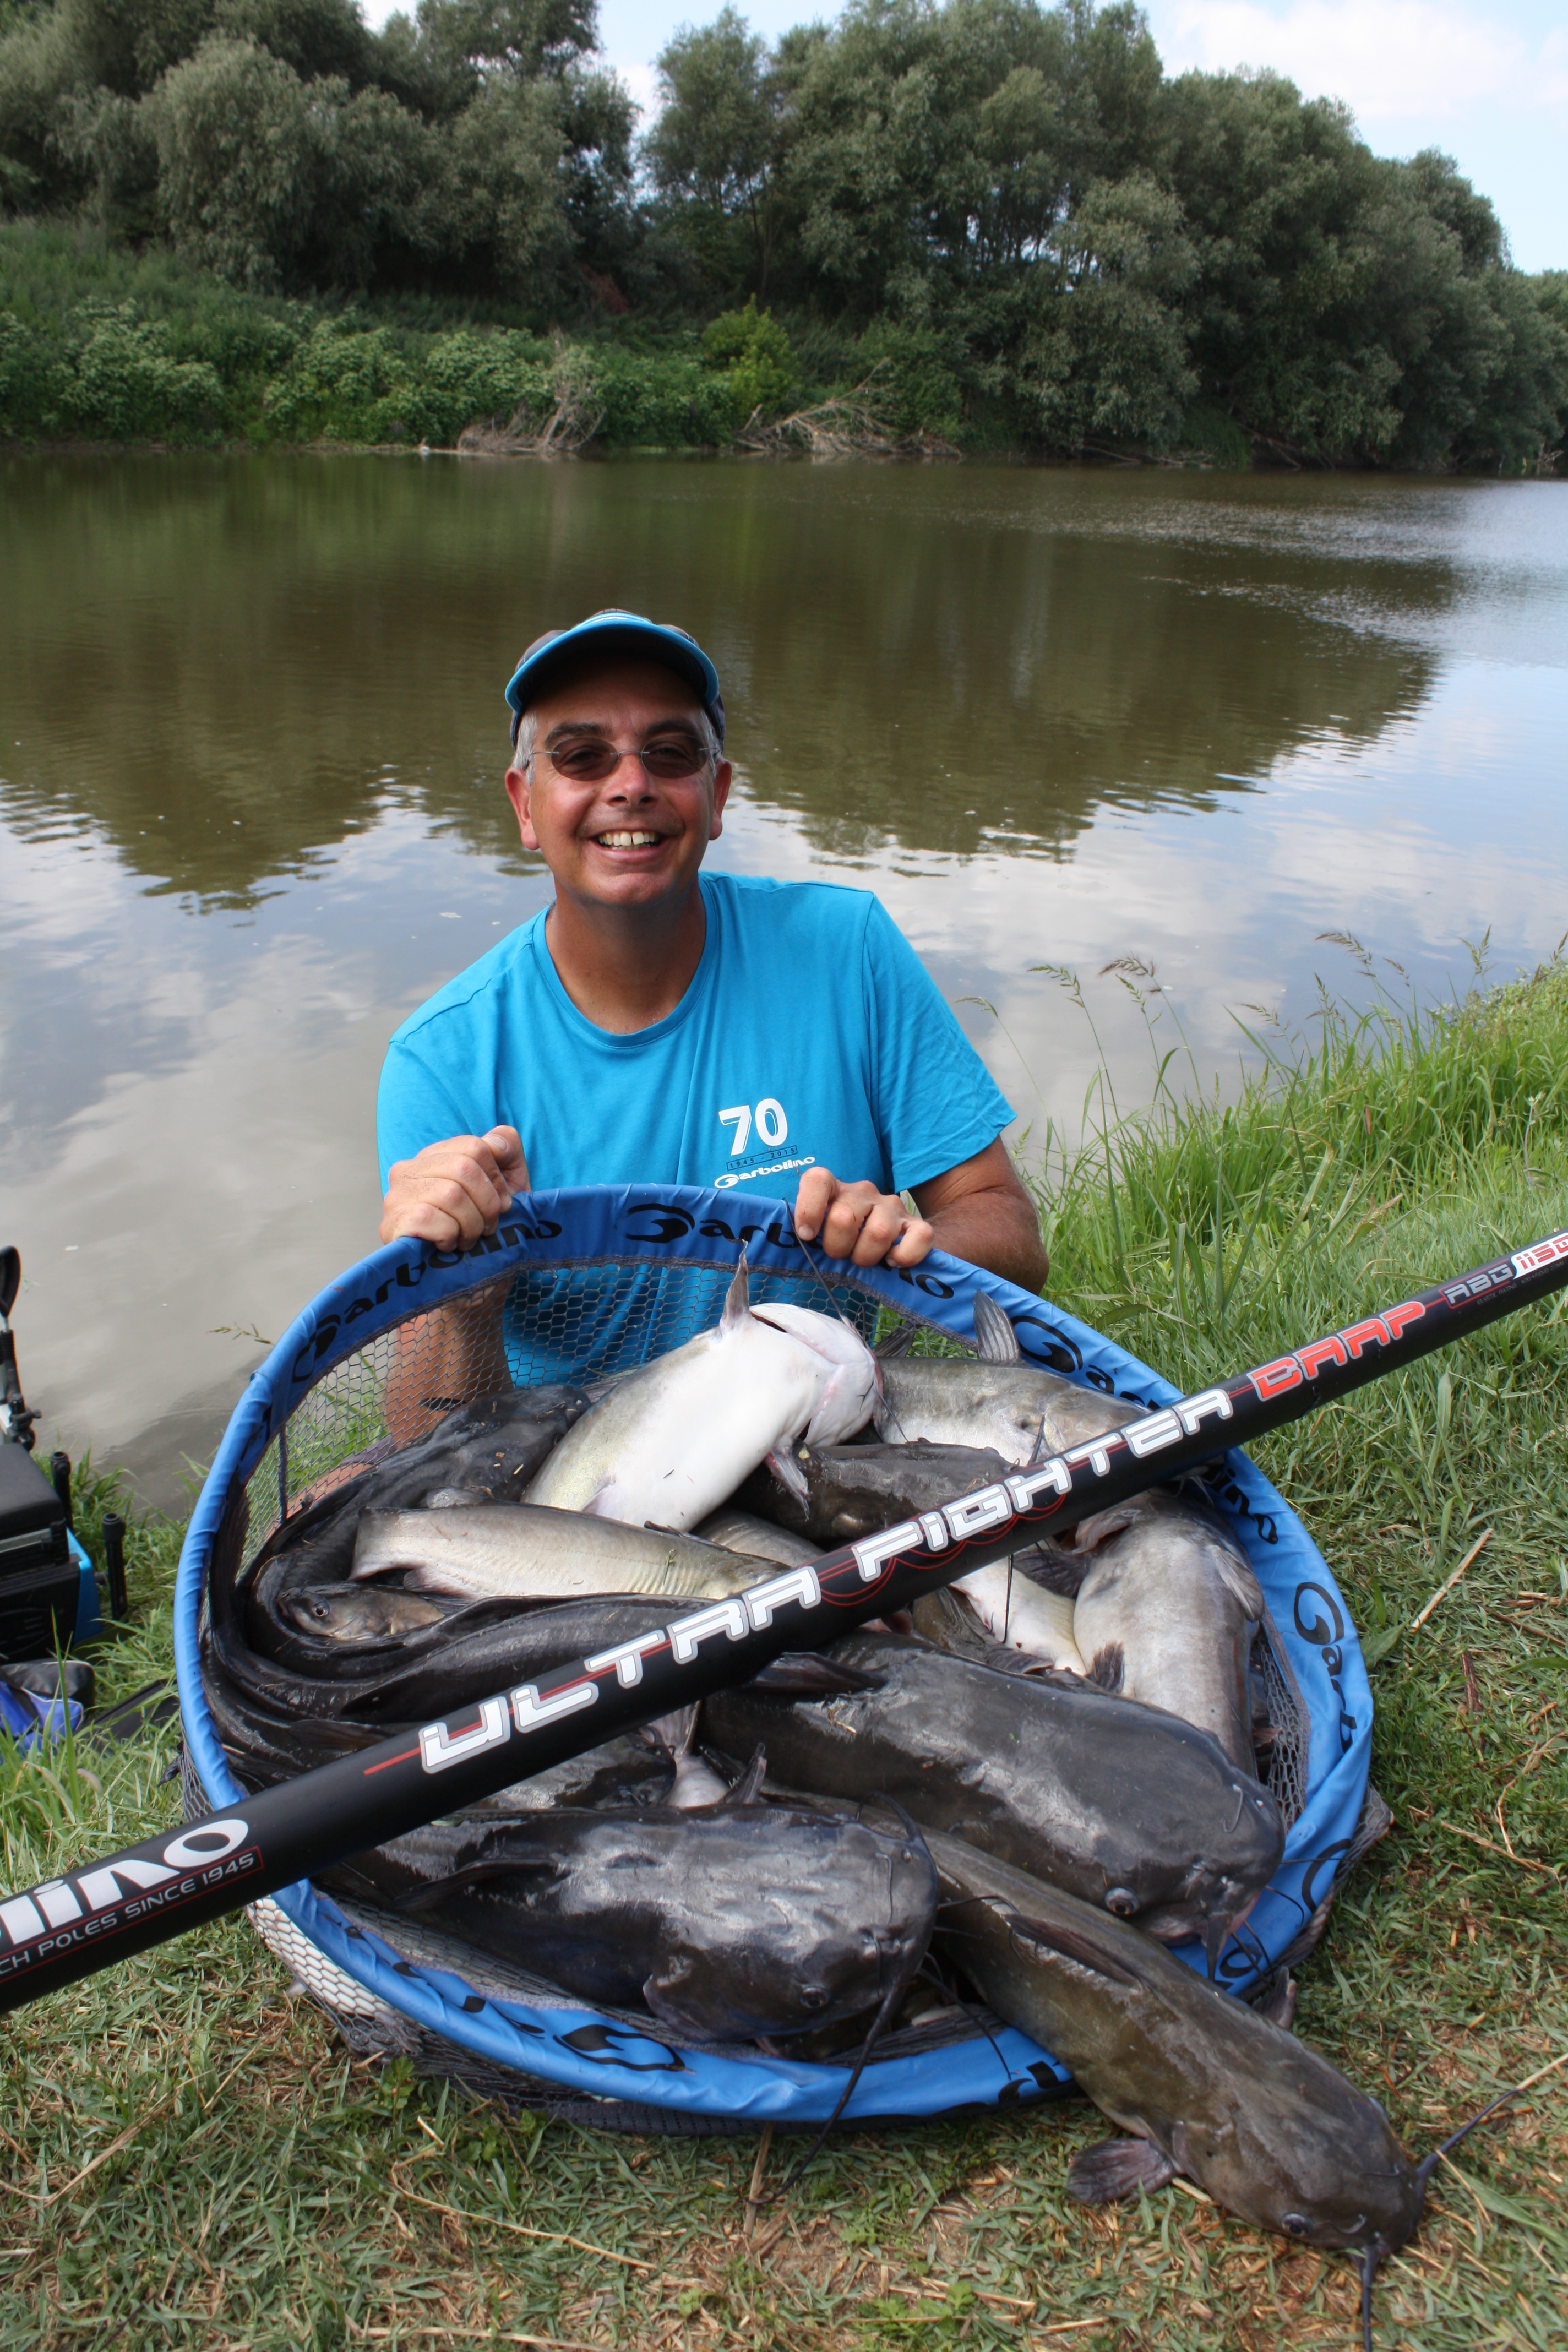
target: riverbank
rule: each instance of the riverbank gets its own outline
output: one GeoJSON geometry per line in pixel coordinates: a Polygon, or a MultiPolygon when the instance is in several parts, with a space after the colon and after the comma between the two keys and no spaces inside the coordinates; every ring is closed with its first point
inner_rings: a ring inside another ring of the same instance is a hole
{"type": "MultiPolygon", "coordinates": [[[[1106,425],[1089,433],[1046,436],[1000,377],[951,332],[878,318],[861,331],[801,318],[785,324],[752,303],[699,324],[605,314],[570,331],[538,331],[514,305],[405,297],[363,302],[262,295],[237,288],[153,244],[140,251],[95,242],[61,223],[0,222],[0,447],[453,449],[477,455],[739,451],[751,456],[1002,458],[1330,470],[1370,462],[1360,443],[1335,454],[1293,442],[1276,429],[1246,430],[1221,401],[1196,390],[1157,441],[1106,425]]],[[[1500,468],[1489,451],[1484,470],[1551,475],[1562,450],[1541,440],[1500,468]]]]}
{"type": "MultiPolygon", "coordinates": [[[[845,2138],[747,2239],[741,2225],[757,2142],[616,2142],[500,2112],[352,2061],[237,1923],[205,1931],[5,2021],[6,2334],[44,2347],[121,2324],[143,2336],[151,2312],[171,2343],[1018,2346],[1070,2342],[1265,2351],[1351,2342],[1356,2295],[1347,2260],[1299,2252],[1226,2219],[1182,2191],[1091,2214],[1063,2191],[1067,2162],[1102,2120],[1073,2104],[1039,2116],[845,2138]]],[[[1568,1316],[1561,1297],[1278,1434],[1258,1454],[1321,1544],[1376,1657],[1373,1772],[1396,1817],[1395,1831],[1352,1874],[1306,1969],[1298,2028],[1386,2105],[1415,2154],[1568,2045],[1563,1823],[1568,1818],[1568,1316]],[[1416,1612],[1489,1528],[1476,1559],[1417,1633],[1416,1612]]],[[[1188,1388],[1568,1222],[1568,970],[1562,963],[1431,1020],[1327,1015],[1310,1059],[1272,1039],[1273,1076],[1214,1107],[1180,1086],[1179,1041],[1157,1020],[1154,1050],[1179,1049],[1146,1118],[1117,1120],[1084,1147],[1034,1138],[1055,1295],[1188,1388]]],[[[1568,2259],[1561,2180],[1568,2175],[1568,2081],[1552,2076],[1442,2168],[1416,2244],[1378,2283],[1378,2342],[1465,2352],[1482,2340],[1541,2347],[1560,2337],[1568,2259]]],[[[171,1732],[114,1755],[7,1770],[2,1808],[9,1885],[30,1882],[174,1818],[171,1732]]],[[[100,1670],[110,1697],[170,1671],[169,1598],[177,1531],[143,1523],[131,1548],[132,1593],[141,1629],[100,1670]]],[[[89,1539],[113,1489],[81,1480],[81,1516],[89,1539]]]]}

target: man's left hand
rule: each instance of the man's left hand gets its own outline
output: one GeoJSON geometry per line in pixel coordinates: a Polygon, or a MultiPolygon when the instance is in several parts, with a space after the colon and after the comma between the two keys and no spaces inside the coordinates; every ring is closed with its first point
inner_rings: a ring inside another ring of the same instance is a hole
{"type": "Polygon", "coordinates": [[[931,1224],[909,1213],[899,1195],[883,1193],[869,1180],[845,1183],[826,1168],[807,1169],[800,1180],[794,1213],[795,1230],[803,1240],[819,1239],[826,1255],[866,1267],[886,1262],[910,1266],[925,1259],[934,1244],[931,1224]]]}

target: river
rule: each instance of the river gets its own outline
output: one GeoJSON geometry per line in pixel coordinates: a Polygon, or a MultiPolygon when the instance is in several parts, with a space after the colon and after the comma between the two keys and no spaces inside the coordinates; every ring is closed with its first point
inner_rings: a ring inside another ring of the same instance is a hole
{"type": "Polygon", "coordinates": [[[1201,1075],[1231,1084],[1260,1020],[1306,1021],[1317,982],[1364,999],[1366,973],[1326,932],[1353,934],[1426,1000],[1470,984],[1472,943],[1502,978],[1550,953],[1568,921],[1568,490],[1560,485],[993,467],[782,467],[668,460],[559,466],[276,455],[10,458],[0,470],[0,1240],[20,1244],[27,1282],[13,1320],[41,1440],[128,1464],[150,1499],[177,1506],[182,1461],[205,1459],[265,1339],[375,1237],[374,1087],[386,1035],[429,992],[547,900],[547,877],[519,846],[503,793],[505,678],[535,634],[614,602],[680,622],[713,653],[723,683],[738,781],[714,866],[873,887],[907,932],[1019,1113],[1026,1154],[1079,1126],[1098,1050],[1088,1019],[1047,965],[1075,971],[1125,1106],[1146,1092],[1152,1062],[1142,1011],[1109,963],[1130,957],[1154,970],[1161,1051],[1181,1026],[1201,1075]]]}

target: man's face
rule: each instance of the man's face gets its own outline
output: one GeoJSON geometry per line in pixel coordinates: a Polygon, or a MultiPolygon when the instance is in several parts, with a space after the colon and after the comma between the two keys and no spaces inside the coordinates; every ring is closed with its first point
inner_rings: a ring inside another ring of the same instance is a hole
{"type": "Polygon", "coordinates": [[[650,777],[637,759],[626,758],[599,782],[578,782],[558,771],[552,754],[591,740],[627,753],[675,740],[700,749],[700,706],[692,690],[675,673],[656,663],[621,660],[583,670],[552,688],[531,707],[537,728],[535,753],[529,772],[511,767],[505,780],[525,847],[542,853],[562,893],[582,901],[630,908],[653,904],[671,894],[682,894],[695,878],[710,840],[718,836],[731,775],[728,761],[674,781],[650,777]]]}

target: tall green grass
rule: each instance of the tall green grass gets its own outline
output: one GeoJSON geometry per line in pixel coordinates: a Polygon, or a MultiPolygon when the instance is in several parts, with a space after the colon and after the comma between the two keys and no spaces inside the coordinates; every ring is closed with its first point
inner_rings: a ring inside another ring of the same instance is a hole
{"type": "MultiPolygon", "coordinates": [[[[1430,1011],[1378,995],[1357,1015],[1323,993],[1311,1034],[1289,1041],[1249,1028],[1263,1062],[1229,1101],[1210,1091],[1178,1094],[1172,1074],[1191,1068],[1183,1041],[1165,1039],[1163,1005],[1145,968],[1124,967],[1120,976],[1143,1006],[1157,1062],[1153,1104],[1123,1118],[1102,1066],[1082,1141],[1048,1132],[1036,1185],[1057,1296],[1186,1389],[1244,1367],[1564,1223],[1568,1156],[1568,967],[1556,958],[1531,979],[1430,1011]]],[[[1562,1373],[1568,1332],[1562,1300],[1528,1318],[1513,1318],[1280,1433],[1263,1449],[1305,1507],[1421,1516],[1444,1547],[1462,1538],[1504,1468],[1527,1396],[1543,1398],[1562,1373]]],[[[1537,1526],[1562,1525],[1551,1496],[1539,1494],[1537,1526]]]]}

